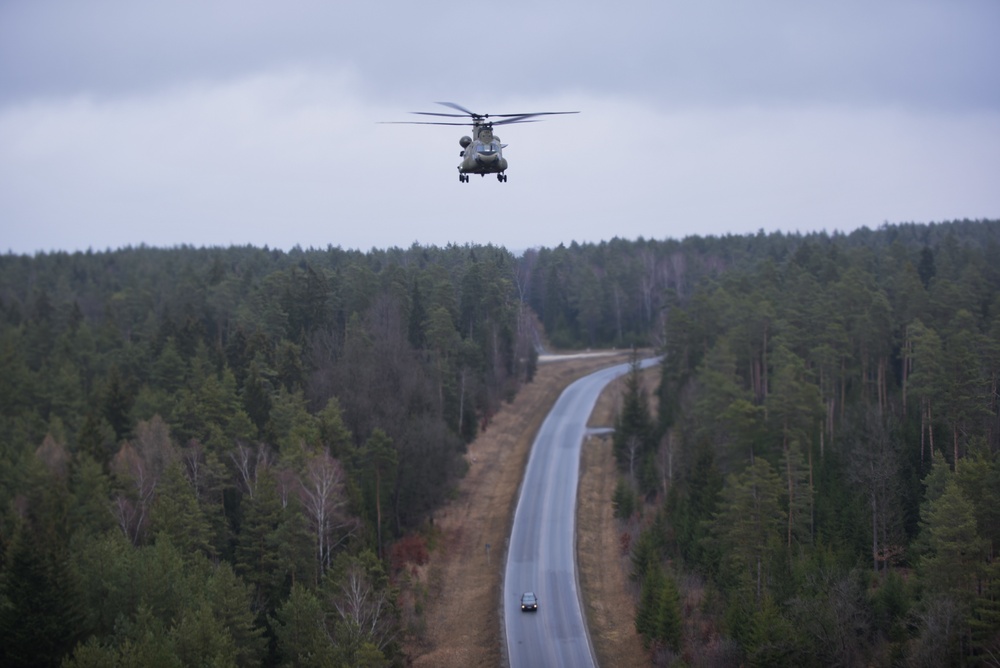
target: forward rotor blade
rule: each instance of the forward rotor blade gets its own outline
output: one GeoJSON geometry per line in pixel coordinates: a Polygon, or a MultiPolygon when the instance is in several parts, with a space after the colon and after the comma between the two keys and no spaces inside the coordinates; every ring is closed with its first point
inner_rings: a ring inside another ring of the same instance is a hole
{"type": "Polygon", "coordinates": [[[442,122],[422,121],[391,121],[389,122],[376,122],[379,124],[409,124],[432,125],[457,126],[472,126],[474,123],[460,122],[448,122],[440,121],[442,122]]]}
{"type": "Polygon", "coordinates": [[[535,118],[541,116],[575,114],[579,111],[553,112],[538,112],[514,114],[477,114],[455,103],[447,102],[436,102],[464,113],[462,114],[455,114],[439,112],[410,112],[411,114],[418,115],[449,118],[470,118],[471,122],[416,121],[379,122],[383,124],[416,124],[462,126],[473,126],[502,125],[520,123],[537,122],[542,119],[535,118]],[[489,120],[492,118],[503,120],[489,120]]]}

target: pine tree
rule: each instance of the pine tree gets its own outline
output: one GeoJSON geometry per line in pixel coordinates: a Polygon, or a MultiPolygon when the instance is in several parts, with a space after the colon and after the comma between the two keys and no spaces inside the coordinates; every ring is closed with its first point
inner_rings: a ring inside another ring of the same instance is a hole
{"type": "Polygon", "coordinates": [[[981,593],[976,599],[973,605],[973,609],[968,621],[972,636],[973,653],[982,659],[985,666],[990,659],[995,661],[1000,655],[1000,559],[995,559],[984,572],[984,585],[981,593]]]}
{"type": "Polygon", "coordinates": [[[258,481],[254,496],[244,496],[242,503],[244,514],[235,550],[235,571],[253,588],[254,608],[273,614],[285,592],[286,580],[290,580],[292,569],[282,558],[282,542],[279,534],[283,519],[283,514],[272,473],[266,470],[258,473],[258,481]]]}
{"type": "Polygon", "coordinates": [[[628,472],[630,481],[636,481],[636,473],[651,448],[653,432],[647,397],[641,383],[641,368],[637,359],[634,355],[630,370],[625,379],[625,390],[622,400],[622,407],[615,421],[615,430],[613,440],[613,449],[620,468],[628,472]]]}
{"type": "Polygon", "coordinates": [[[0,664],[11,667],[57,666],[64,654],[74,645],[78,633],[75,602],[66,566],[56,555],[41,550],[29,528],[21,525],[11,541],[6,557],[0,600],[0,664]]]}
{"type": "Polygon", "coordinates": [[[387,514],[390,495],[395,486],[398,467],[398,456],[392,445],[392,440],[380,429],[376,429],[365,443],[357,455],[363,460],[363,469],[369,478],[370,488],[368,496],[375,512],[370,514],[376,529],[377,553],[382,556],[384,513],[387,514]]]}
{"type": "Polygon", "coordinates": [[[200,552],[207,556],[212,556],[210,528],[196,496],[195,491],[184,473],[180,462],[175,461],[169,465],[160,483],[157,496],[151,511],[152,530],[156,536],[166,534],[182,554],[190,556],[200,552]]]}
{"type": "Polygon", "coordinates": [[[660,642],[664,644],[675,652],[680,650],[683,630],[682,614],[680,594],[674,577],[669,574],[665,574],[659,597],[656,624],[654,637],[660,642]]]}
{"type": "Polygon", "coordinates": [[[109,375],[103,403],[103,416],[114,430],[116,442],[131,437],[132,425],[130,414],[132,404],[131,393],[125,388],[125,383],[117,366],[111,368],[109,375]]]}
{"type": "Polygon", "coordinates": [[[729,476],[722,492],[722,499],[713,523],[713,532],[721,546],[723,561],[731,576],[741,583],[751,583],[758,603],[762,600],[764,583],[768,580],[772,561],[769,557],[776,546],[781,544],[781,531],[787,521],[787,512],[782,509],[779,500],[782,484],[772,466],[763,457],[758,457],[753,464],[740,474],[729,476]]]}
{"type": "Polygon", "coordinates": [[[639,605],[636,612],[635,623],[636,631],[643,636],[644,645],[649,646],[652,640],[656,638],[657,634],[661,603],[665,577],[662,571],[662,567],[657,563],[646,568],[641,591],[639,605]]]}
{"type": "Polygon", "coordinates": [[[619,477],[614,493],[612,501],[615,517],[620,520],[628,521],[635,512],[636,506],[636,500],[634,492],[628,482],[624,478],[619,477]]]}
{"type": "Polygon", "coordinates": [[[208,580],[205,593],[214,617],[232,640],[234,649],[235,665],[243,667],[259,666],[264,655],[265,641],[262,628],[256,626],[248,587],[233,571],[227,562],[221,562],[208,580]]]}
{"type": "Polygon", "coordinates": [[[978,535],[973,507],[962,492],[955,477],[950,477],[941,496],[928,504],[926,516],[921,516],[921,530],[927,534],[928,553],[920,562],[920,573],[927,588],[933,592],[954,595],[960,600],[969,599],[972,595],[983,564],[984,542],[978,535]]]}
{"type": "Polygon", "coordinates": [[[333,637],[327,626],[325,613],[319,600],[314,594],[301,584],[296,584],[287,599],[278,609],[272,622],[277,642],[277,651],[283,665],[298,668],[324,668],[335,665],[333,637]]]}
{"type": "Polygon", "coordinates": [[[177,624],[171,629],[170,636],[171,643],[181,664],[185,666],[246,666],[250,664],[237,661],[237,648],[233,638],[227,631],[223,622],[215,616],[208,602],[202,601],[195,605],[184,609],[177,624]]]}

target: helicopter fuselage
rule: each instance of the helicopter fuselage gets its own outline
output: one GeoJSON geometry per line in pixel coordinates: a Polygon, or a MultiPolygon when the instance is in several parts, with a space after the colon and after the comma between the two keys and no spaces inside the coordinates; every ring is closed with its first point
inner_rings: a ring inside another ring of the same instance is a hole
{"type": "Polygon", "coordinates": [[[458,167],[460,174],[501,174],[508,168],[507,160],[502,156],[502,149],[506,146],[501,144],[499,138],[494,135],[491,128],[484,126],[476,126],[474,130],[475,140],[464,136],[460,142],[464,149],[461,154],[463,161],[458,167]]]}

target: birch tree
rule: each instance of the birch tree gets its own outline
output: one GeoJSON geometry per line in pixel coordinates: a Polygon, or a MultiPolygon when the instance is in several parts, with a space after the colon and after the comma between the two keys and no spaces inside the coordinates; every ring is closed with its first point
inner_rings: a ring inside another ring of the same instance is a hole
{"type": "Polygon", "coordinates": [[[299,487],[301,503],[314,537],[315,543],[318,576],[322,575],[330,565],[333,549],[338,542],[336,536],[337,532],[350,526],[351,522],[344,512],[346,502],[344,473],[341,464],[331,456],[325,449],[308,458],[305,472],[299,477],[299,487]]]}

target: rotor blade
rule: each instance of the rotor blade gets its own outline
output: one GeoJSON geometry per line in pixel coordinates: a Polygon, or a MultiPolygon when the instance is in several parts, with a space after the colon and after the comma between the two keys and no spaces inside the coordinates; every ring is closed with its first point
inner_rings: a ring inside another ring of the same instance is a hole
{"type": "MultiPolygon", "coordinates": [[[[467,122],[422,121],[381,121],[376,124],[408,124],[431,125],[455,126],[470,127],[475,127],[477,123],[467,122]]],[[[531,123],[540,122],[544,119],[535,119],[514,118],[482,124],[485,125],[503,125],[519,123],[531,123]]]]}
{"type": "Polygon", "coordinates": [[[419,115],[424,115],[445,117],[460,118],[464,118],[467,116],[464,114],[454,114],[434,112],[419,112],[415,111],[408,113],[419,115]]]}
{"type": "Polygon", "coordinates": [[[409,124],[432,125],[457,126],[470,126],[474,125],[473,123],[459,122],[438,122],[416,121],[392,121],[388,122],[377,122],[377,124],[409,124]]]}
{"type": "Polygon", "coordinates": [[[454,114],[439,112],[426,112],[414,111],[409,113],[416,115],[420,115],[453,118],[463,118],[467,115],[475,121],[480,121],[492,118],[498,118],[509,119],[502,121],[495,121],[495,123],[500,123],[507,124],[538,116],[556,115],[575,114],[580,112],[575,111],[563,112],[539,112],[512,114],[477,114],[468,110],[461,106],[454,103],[446,102],[436,102],[463,112],[465,114],[454,114]]]}
{"type": "Polygon", "coordinates": [[[478,114],[467,109],[455,103],[451,102],[436,102],[436,103],[462,112],[470,116],[475,117],[489,117],[486,115],[478,114]]]}
{"type": "Polygon", "coordinates": [[[502,125],[524,123],[532,123],[541,122],[545,119],[528,119],[518,117],[520,118],[515,118],[496,121],[491,122],[490,125],[502,125]]]}
{"type": "Polygon", "coordinates": [[[566,112],[537,112],[513,114],[494,114],[489,116],[495,118],[518,117],[529,117],[549,115],[555,115],[576,114],[581,112],[575,111],[570,111],[566,112]]]}

